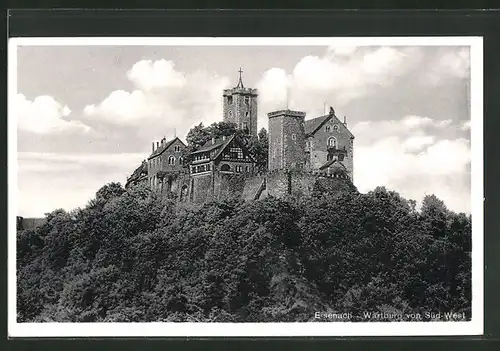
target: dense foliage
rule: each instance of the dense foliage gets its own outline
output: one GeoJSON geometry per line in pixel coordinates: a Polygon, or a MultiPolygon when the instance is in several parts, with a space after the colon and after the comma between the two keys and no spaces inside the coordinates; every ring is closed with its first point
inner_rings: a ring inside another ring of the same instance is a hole
{"type": "Polygon", "coordinates": [[[365,311],[408,314],[431,312],[465,312],[470,318],[471,296],[471,216],[450,212],[435,196],[427,196],[420,210],[394,192],[379,188],[367,194],[347,192],[334,197],[318,196],[297,201],[270,197],[252,202],[229,199],[198,205],[176,204],[167,199],[158,198],[146,188],[137,187],[126,191],[114,182],[103,187],[85,208],[69,212],[58,210],[48,214],[46,225],[17,233],[17,308],[19,321],[98,322],[199,321],[224,322],[278,321],[313,321],[315,312],[352,313],[352,320],[360,320],[365,311]]]}

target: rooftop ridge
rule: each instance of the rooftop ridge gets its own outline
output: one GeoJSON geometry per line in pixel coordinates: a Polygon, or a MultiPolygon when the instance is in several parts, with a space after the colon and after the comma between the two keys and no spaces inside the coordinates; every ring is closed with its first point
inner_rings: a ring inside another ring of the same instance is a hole
{"type": "Polygon", "coordinates": [[[279,110],[271,112],[270,112],[267,114],[269,118],[284,115],[296,117],[301,117],[305,118],[306,114],[305,112],[301,111],[296,111],[288,109],[283,109],[285,110],[279,110]]]}

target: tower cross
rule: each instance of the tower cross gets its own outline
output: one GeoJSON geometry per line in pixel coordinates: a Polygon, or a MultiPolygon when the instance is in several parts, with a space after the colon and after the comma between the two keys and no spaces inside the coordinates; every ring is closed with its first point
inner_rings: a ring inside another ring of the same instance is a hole
{"type": "Polygon", "coordinates": [[[242,76],[243,70],[242,72],[241,66],[238,72],[239,72],[239,81],[237,87],[245,88],[244,87],[244,86],[242,82],[242,76]]]}

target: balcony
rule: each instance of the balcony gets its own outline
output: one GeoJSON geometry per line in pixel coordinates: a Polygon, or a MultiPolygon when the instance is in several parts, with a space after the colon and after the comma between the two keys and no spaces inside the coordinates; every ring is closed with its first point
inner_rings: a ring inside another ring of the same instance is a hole
{"type": "Polygon", "coordinates": [[[338,153],[343,153],[347,154],[347,150],[345,146],[340,147],[336,146],[327,146],[327,152],[331,153],[340,154],[338,153]]]}

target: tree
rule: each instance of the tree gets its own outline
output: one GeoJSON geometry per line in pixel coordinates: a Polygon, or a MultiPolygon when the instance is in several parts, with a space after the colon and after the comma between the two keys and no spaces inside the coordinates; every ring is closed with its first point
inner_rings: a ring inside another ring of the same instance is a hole
{"type": "Polygon", "coordinates": [[[96,200],[106,202],[115,197],[120,196],[124,193],[125,193],[125,189],[122,187],[120,183],[116,182],[112,182],[105,185],[98,190],[96,194],[96,200]]]}
{"type": "Polygon", "coordinates": [[[249,138],[249,151],[255,156],[257,163],[257,168],[261,171],[267,170],[269,142],[268,141],[268,135],[266,129],[262,128],[259,132],[257,137],[249,138]]]}

